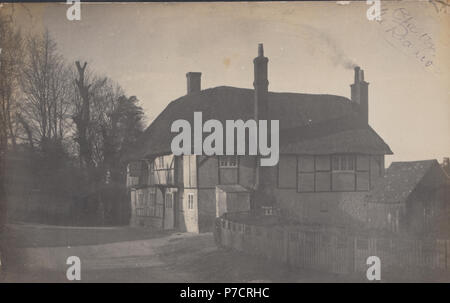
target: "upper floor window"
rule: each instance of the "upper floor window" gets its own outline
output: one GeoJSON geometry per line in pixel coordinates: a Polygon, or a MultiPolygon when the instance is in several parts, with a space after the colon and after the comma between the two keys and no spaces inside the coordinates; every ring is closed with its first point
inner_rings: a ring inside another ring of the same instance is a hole
{"type": "Polygon", "coordinates": [[[333,155],[332,158],[332,170],[335,171],[354,171],[355,169],[355,156],[353,155],[333,155]]]}
{"type": "Polygon", "coordinates": [[[163,169],[165,168],[164,163],[164,157],[159,157],[157,158],[158,162],[158,167],[159,169],[163,169]]]}
{"type": "Polygon", "coordinates": [[[155,159],[152,167],[153,173],[154,182],[157,184],[175,184],[175,172],[174,168],[176,163],[174,163],[175,159],[173,155],[166,155],[164,156],[160,156],[155,159]]]}
{"type": "Polygon", "coordinates": [[[142,170],[142,161],[132,161],[134,162],[130,162],[128,166],[128,172],[130,177],[140,177],[142,170]]]}
{"type": "Polygon", "coordinates": [[[221,156],[219,159],[219,166],[222,168],[233,168],[237,167],[237,157],[235,156],[221,156]]]}
{"type": "Polygon", "coordinates": [[[286,189],[297,189],[298,192],[323,192],[338,191],[342,192],[361,191],[368,191],[370,188],[370,174],[371,158],[374,156],[359,154],[338,154],[334,155],[281,155],[278,166],[278,187],[286,189]]]}

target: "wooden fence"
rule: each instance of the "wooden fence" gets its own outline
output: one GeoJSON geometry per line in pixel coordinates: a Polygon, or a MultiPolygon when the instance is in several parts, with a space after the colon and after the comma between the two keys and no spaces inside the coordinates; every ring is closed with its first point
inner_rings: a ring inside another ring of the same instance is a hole
{"type": "Polygon", "coordinates": [[[221,246],[250,254],[263,256],[271,260],[285,263],[292,266],[341,274],[365,273],[368,267],[366,261],[369,256],[376,256],[380,258],[382,273],[410,276],[416,274],[441,273],[448,274],[450,270],[450,240],[428,239],[416,239],[407,237],[371,235],[346,231],[337,229],[329,229],[298,226],[278,225],[263,226],[251,225],[222,217],[217,219],[215,233],[216,242],[221,246]]]}

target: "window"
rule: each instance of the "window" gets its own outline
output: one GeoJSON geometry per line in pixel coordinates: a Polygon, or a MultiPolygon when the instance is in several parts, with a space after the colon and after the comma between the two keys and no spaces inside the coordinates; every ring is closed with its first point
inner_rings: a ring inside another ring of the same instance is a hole
{"type": "Polygon", "coordinates": [[[219,167],[224,168],[233,168],[237,167],[237,157],[235,156],[221,156],[219,159],[219,167]]]}
{"type": "Polygon", "coordinates": [[[158,167],[159,169],[163,169],[165,168],[164,165],[164,157],[158,157],[158,167]]]}
{"type": "Polygon", "coordinates": [[[332,191],[336,191],[347,192],[356,191],[355,163],[355,155],[341,154],[343,155],[333,155],[332,158],[332,191]]]}
{"type": "Polygon", "coordinates": [[[148,163],[148,174],[147,179],[148,177],[148,183],[146,184],[153,185],[155,184],[155,170],[154,163],[153,161],[148,163]]]}
{"type": "Polygon", "coordinates": [[[156,203],[156,192],[155,188],[151,187],[147,188],[145,188],[137,190],[136,193],[136,199],[135,203],[136,213],[137,216],[157,216],[156,209],[155,211],[156,203]]]}
{"type": "Polygon", "coordinates": [[[142,161],[137,161],[133,162],[130,162],[128,166],[128,172],[130,177],[140,177],[142,168],[142,161]]]}
{"type": "Polygon", "coordinates": [[[173,206],[173,197],[172,193],[166,193],[166,208],[172,208],[173,206]]]}
{"type": "Polygon", "coordinates": [[[163,156],[160,156],[155,159],[153,167],[153,177],[156,184],[173,184],[175,183],[174,174],[174,159],[175,159],[173,155],[167,155],[163,156]]]}
{"type": "Polygon", "coordinates": [[[352,154],[351,156],[346,156],[346,167],[343,167],[347,170],[351,171],[355,170],[355,158],[352,154]]]}
{"type": "Polygon", "coordinates": [[[265,216],[273,215],[273,207],[269,206],[262,206],[263,211],[265,216]]]}
{"type": "Polygon", "coordinates": [[[188,194],[188,209],[194,209],[194,194],[188,194]]]}
{"type": "Polygon", "coordinates": [[[354,171],[355,169],[355,156],[353,155],[333,155],[332,158],[332,167],[333,171],[354,171]]]}

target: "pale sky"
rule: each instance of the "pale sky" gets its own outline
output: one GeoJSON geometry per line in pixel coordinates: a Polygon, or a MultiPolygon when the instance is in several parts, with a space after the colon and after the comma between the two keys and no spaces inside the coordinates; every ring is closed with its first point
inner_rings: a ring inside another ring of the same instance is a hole
{"type": "MultiPolygon", "coordinates": [[[[269,59],[269,90],[279,92],[322,93],[350,96],[350,85],[353,80],[353,71],[348,65],[356,62],[365,72],[365,78],[369,83],[369,123],[393,150],[394,156],[387,156],[387,162],[430,159],[450,156],[450,97],[449,92],[450,76],[450,9],[439,11],[427,1],[413,1],[382,2],[382,8],[389,10],[382,16],[383,24],[367,19],[366,12],[369,7],[364,1],[342,5],[331,2],[270,3],[199,3],[81,4],[81,21],[69,21],[66,17],[67,4],[14,4],[16,21],[23,31],[40,31],[47,27],[58,45],[60,52],[70,61],[85,60],[96,73],[108,76],[121,85],[128,95],[136,95],[144,108],[149,122],[157,116],[170,101],[186,94],[186,72],[193,71],[202,72],[202,88],[226,85],[252,89],[253,75],[253,59],[257,54],[257,43],[264,43],[265,54],[269,59]],[[432,61],[431,66],[425,67],[426,61],[432,61]]],[[[11,4],[4,4],[1,9],[12,9],[11,4]]]]}

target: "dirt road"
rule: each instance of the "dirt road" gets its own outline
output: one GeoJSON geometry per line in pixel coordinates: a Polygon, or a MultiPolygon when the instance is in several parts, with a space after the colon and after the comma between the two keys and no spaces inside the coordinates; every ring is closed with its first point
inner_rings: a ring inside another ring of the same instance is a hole
{"type": "Polygon", "coordinates": [[[66,261],[69,256],[78,256],[81,261],[81,282],[248,282],[252,281],[283,282],[307,282],[320,281],[337,282],[337,276],[308,271],[293,270],[289,271],[286,267],[252,256],[248,256],[235,252],[216,249],[212,234],[171,233],[126,227],[104,228],[69,228],[35,225],[24,225],[16,224],[8,226],[10,247],[14,246],[12,259],[16,265],[0,275],[3,282],[67,282],[66,273],[67,268],[66,261]]]}

